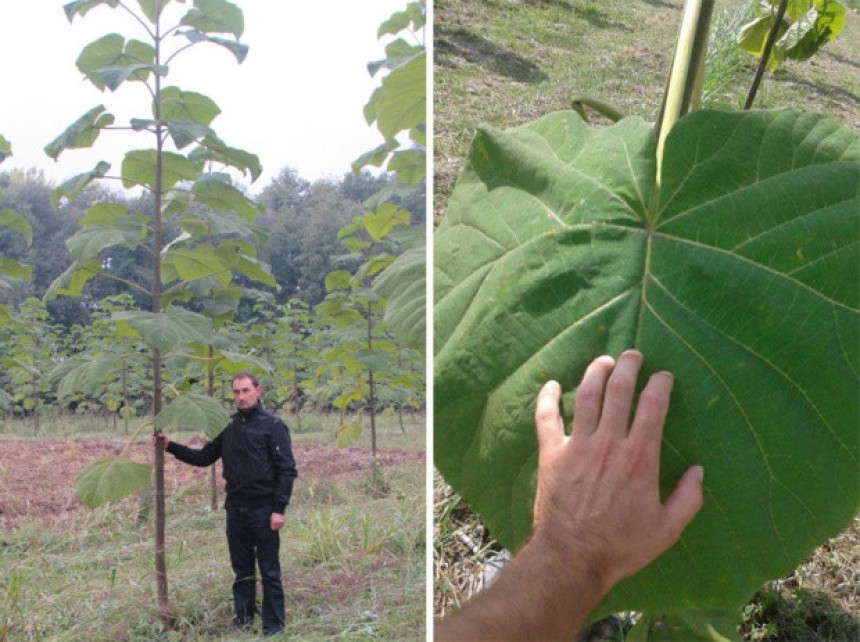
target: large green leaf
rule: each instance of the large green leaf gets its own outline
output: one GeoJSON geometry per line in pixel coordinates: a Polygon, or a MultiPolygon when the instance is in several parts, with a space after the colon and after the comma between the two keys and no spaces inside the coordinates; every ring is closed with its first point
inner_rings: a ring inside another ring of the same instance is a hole
{"type": "MultiPolygon", "coordinates": [[[[177,87],[171,86],[162,89],[160,96],[161,118],[167,120],[189,121],[205,126],[209,126],[214,118],[220,114],[220,108],[209,98],[205,95],[190,91],[184,91],[177,87]]],[[[156,106],[153,104],[153,115],[156,115],[156,106]]]]}
{"type": "Polygon", "coordinates": [[[32,243],[32,228],[26,218],[19,213],[12,210],[5,209],[0,211],[0,227],[12,230],[19,233],[26,239],[28,244],[32,243]]]}
{"type": "Polygon", "coordinates": [[[95,508],[109,501],[118,500],[140,490],[147,488],[151,485],[151,469],[149,465],[135,462],[119,457],[98,459],[86,466],[77,477],[75,483],[75,491],[80,500],[89,508],[95,508]]]}
{"type": "MultiPolygon", "coordinates": [[[[153,149],[148,150],[135,150],[127,152],[122,162],[122,183],[126,189],[142,185],[155,190],[157,163],[158,153],[153,149]]],[[[162,182],[160,187],[164,190],[169,189],[182,180],[193,180],[197,173],[197,167],[190,161],[182,155],[163,151],[161,155],[162,182]]]]}
{"type": "Polygon", "coordinates": [[[24,265],[12,259],[0,255],[0,275],[13,279],[13,284],[17,284],[18,280],[30,280],[32,273],[32,266],[24,265]]]}
{"type": "Polygon", "coordinates": [[[154,427],[159,430],[174,429],[178,427],[185,427],[204,432],[210,438],[215,437],[227,424],[229,417],[219,402],[212,398],[201,394],[192,393],[175,398],[154,418],[154,427]]]}
{"type": "Polygon", "coordinates": [[[422,149],[404,149],[406,150],[395,151],[391,156],[386,169],[390,172],[396,172],[399,180],[404,183],[410,185],[416,185],[422,181],[426,175],[426,152],[422,149]]]}
{"type": "Polygon", "coordinates": [[[204,33],[232,33],[236,39],[240,38],[244,29],[244,21],[242,11],[236,6],[225,0],[194,0],[194,8],[188,11],[182,19],[181,24],[192,27],[197,30],[204,33]]]}
{"type": "MultiPolygon", "coordinates": [[[[741,605],[763,581],[793,570],[815,546],[847,526],[858,507],[860,329],[858,325],[858,209],[860,205],[860,141],[857,134],[822,117],[790,111],[726,113],[699,110],[678,121],[667,138],[660,191],[655,188],[655,141],[649,124],[631,117],[603,130],[590,130],[574,112],[557,113],[509,132],[480,130],[435,240],[435,463],[450,484],[482,514],[496,538],[513,549],[529,534],[537,457],[532,414],[534,398],[542,382],[554,378],[570,391],[594,356],[634,347],[644,352],[646,373],[669,369],[676,380],[662,448],[661,485],[665,494],[690,464],[705,465],[705,505],[677,545],[638,575],[617,585],[597,614],[618,610],[669,612],[693,608],[723,610],[741,605]]],[[[572,409],[572,397],[565,395],[563,407],[572,409]]]]}
{"type": "Polygon", "coordinates": [[[126,41],[120,34],[110,33],[85,46],[75,63],[79,70],[100,90],[107,88],[114,90],[125,80],[129,79],[143,81],[147,79],[155,58],[155,49],[149,44],[135,40],[126,41]]]}
{"type": "Polygon", "coordinates": [[[426,254],[424,245],[408,250],[402,254],[375,279],[372,289],[387,299],[384,320],[397,334],[404,343],[423,352],[425,348],[426,327],[425,322],[426,298],[426,254]]]}
{"type": "MultiPolygon", "coordinates": [[[[335,432],[336,436],[336,441],[338,448],[344,448],[357,441],[361,434],[363,429],[360,423],[355,422],[353,423],[345,424],[338,427],[335,432]]],[[[355,400],[361,400],[360,396],[355,400]]]]}
{"type": "Polygon", "coordinates": [[[192,161],[199,162],[212,161],[234,167],[244,173],[247,171],[251,176],[253,181],[257,179],[263,170],[258,156],[240,149],[230,147],[215,135],[211,133],[200,142],[200,147],[191,152],[189,156],[192,161]]]}
{"type": "Polygon", "coordinates": [[[2,162],[8,157],[12,155],[11,148],[11,143],[4,137],[0,134],[0,162],[2,162]]]}
{"type": "Polygon", "coordinates": [[[175,306],[171,306],[161,312],[157,313],[142,311],[126,311],[114,313],[113,318],[119,323],[118,332],[127,335],[130,329],[141,336],[150,345],[159,349],[162,353],[166,353],[178,345],[199,341],[206,342],[211,337],[212,329],[212,321],[204,316],[175,306]]]}
{"type": "Polygon", "coordinates": [[[845,8],[838,2],[834,0],[813,0],[812,7],[789,28],[787,33],[776,43],[777,47],[784,49],[786,58],[804,61],[811,57],[827,42],[836,38],[845,26],[845,8]]]}
{"type": "MultiPolygon", "coordinates": [[[[169,0],[136,0],[139,6],[150,22],[154,23],[161,14],[164,8],[169,2],[169,0]]],[[[184,2],[184,0],[177,0],[180,2],[184,2]]]]}
{"type": "MultiPolygon", "coordinates": [[[[815,54],[827,41],[835,39],[844,27],[845,17],[845,8],[835,0],[794,0],[787,3],[785,15],[777,30],[777,36],[768,64],[768,69],[773,72],[785,57],[798,60],[806,60],[815,54]]],[[[764,0],[754,5],[756,18],[741,28],[737,39],[741,48],[760,58],[774,22],[780,0],[764,0]]]]}
{"type": "Polygon", "coordinates": [[[186,120],[176,120],[167,122],[167,130],[177,149],[182,149],[191,143],[211,134],[213,130],[207,126],[186,120]]]}
{"type": "Polygon", "coordinates": [[[365,108],[365,116],[369,124],[376,120],[378,129],[388,139],[393,138],[399,131],[409,131],[426,121],[426,53],[422,51],[390,72],[383,80],[381,86],[375,90],[365,108]]]}
{"type": "Polygon", "coordinates": [[[230,264],[222,258],[213,246],[206,244],[200,244],[192,248],[171,250],[166,259],[175,269],[177,278],[188,281],[210,277],[214,278],[223,286],[229,285],[232,277],[230,264]]]}
{"type": "Polygon", "coordinates": [[[255,281],[274,287],[277,283],[270,271],[254,258],[254,247],[239,239],[225,239],[216,247],[206,244],[200,244],[192,248],[172,249],[166,256],[163,277],[166,283],[178,278],[188,282],[208,278],[216,279],[221,287],[226,287],[231,281],[234,272],[241,274],[255,281]]]}
{"type": "Polygon", "coordinates": [[[393,13],[389,18],[380,25],[377,32],[377,37],[380,38],[385,35],[394,35],[403,30],[409,28],[414,31],[418,31],[425,25],[425,18],[421,3],[416,1],[408,4],[405,10],[393,13]]]}
{"type": "Polygon", "coordinates": [[[71,125],[61,134],[44,148],[45,153],[56,161],[64,149],[84,148],[91,147],[103,128],[113,124],[115,120],[113,114],[105,113],[104,105],[98,105],[83,115],[71,125]]]}
{"type": "Polygon", "coordinates": [[[268,373],[272,373],[272,365],[266,361],[248,354],[232,352],[227,350],[222,349],[219,351],[221,358],[218,362],[219,368],[224,372],[230,375],[235,375],[242,371],[250,369],[268,373]]]}
{"type": "Polygon", "coordinates": [[[368,211],[361,216],[361,221],[366,231],[374,241],[378,241],[385,237],[394,229],[400,225],[404,225],[409,224],[411,216],[410,211],[398,208],[393,202],[386,202],[379,205],[376,211],[368,211]]]}
{"type": "Polygon", "coordinates": [[[330,292],[336,289],[346,289],[352,287],[352,274],[346,270],[336,270],[326,274],[325,283],[326,291],[330,292]]]}
{"type": "Polygon", "coordinates": [[[102,262],[97,259],[91,259],[81,262],[75,261],[59,276],[52,282],[45,294],[45,299],[50,300],[59,295],[65,295],[74,297],[78,297],[81,295],[83,288],[88,281],[103,272],[102,262]]]}
{"type": "Polygon", "coordinates": [[[105,381],[112,377],[119,365],[116,354],[106,353],[96,355],[82,354],[69,357],[56,366],[49,375],[49,381],[56,386],[57,396],[61,399],[79,391],[91,396],[96,396],[103,387],[105,381]]]}
{"type": "Polygon", "coordinates": [[[192,192],[197,201],[215,210],[223,212],[235,212],[248,222],[253,222],[260,212],[260,206],[233,186],[219,180],[208,180],[207,177],[212,175],[206,175],[197,180],[192,188],[192,192]]]}
{"type": "Polygon", "coordinates": [[[88,185],[95,180],[102,178],[106,175],[110,168],[110,164],[104,161],[99,161],[93,169],[83,173],[74,176],[68,179],[51,191],[51,204],[55,207],[61,198],[65,197],[72,200],[88,185]]]}
{"type": "Polygon", "coordinates": [[[186,36],[191,43],[205,42],[209,42],[220,45],[232,53],[237,60],[237,62],[241,64],[247,56],[249,50],[249,46],[234,40],[210,35],[194,29],[192,29],[182,32],[176,32],[180,35],[186,36]]]}
{"type": "MultiPolygon", "coordinates": [[[[115,218],[109,223],[103,225],[91,224],[77,231],[74,235],[67,239],[66,244],[69,251],[77,261],[83,262],[98,256],[101,251],[117,245],[124,245],[133,249],[146,235],[146,227],[137,216],[126,214],[115,218]]],[[[104,203],[96,206],[124,210],[122,205],[104,203]]]]}
{"type": "Polygon", "coordinates": [[[88,11],[97,6],[102,5],[106,5],[113,8],[119,4],[119,0],[77,0],[66,4],[63,8],[69,21],[72,22],[76,15],[85,16],[88,11]]]}
{"type": "MultiPolygon", "coordinates": [[[[4,391],[0,388],[0,409],[8,409],[12,405],[13,401],[12,397],[11,397],[4,391]]],[[[4,314],[1,311],[0,314],[4,314]]]]}

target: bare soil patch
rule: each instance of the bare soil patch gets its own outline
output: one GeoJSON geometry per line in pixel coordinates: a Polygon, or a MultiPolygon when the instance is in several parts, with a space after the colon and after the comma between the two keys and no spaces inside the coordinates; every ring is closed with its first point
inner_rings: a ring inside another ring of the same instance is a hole
{"type": "MultiPolygon", "coordinates": [[[[81,440],[47,440],[3,439],[0,443],[0,533],[12,531],[23,519],[36,519],[47,524],[56,523],[86,509],[74,493],[75,478],[86,465],[99,458],[117,456],[122,452],[125,442],[103,439],[81,440]]],[[[340,449],[332,445],[301,443],[293,445],[300,481],[319,479],[331,480],[367,471],[373,459],[369,450],[354,448],[340,449]]],[[[186,485],[208,479],[209,470],[185,465],[168,455],[165,460],[165,486],[168,495],[186,485]]],[[[424,461],[424,452],[401,449],[379,449],[377,462],[385,469],[424,461]]],[[[153,449],[148,442],[140,442],[132,446],[126,454],[129,459],[144,463],[153,463],[153,449]]],[[[192,441],[188,445],[202,445],[202,440],[192,441]]]]}

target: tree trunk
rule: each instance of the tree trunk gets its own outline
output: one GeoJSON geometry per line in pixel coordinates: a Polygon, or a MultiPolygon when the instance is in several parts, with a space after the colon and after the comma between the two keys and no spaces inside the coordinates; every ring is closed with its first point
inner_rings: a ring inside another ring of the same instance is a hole
{"type": "MultiPolygon", "coordinates": [[[[154,105],[156,148],[156,164],[154,198],[153,255],[152,312],[156,314],[161,313],[161,257],[163,245],[162,232],[162,217],[163,197],[162,172],[164,127],[161,123],[161,76],[154,74],[154,105]]],[[[154,470],[156,517],[155,559],[158,606],[159,616],[165,628],[169,630],[171,626],[169,607],[167,574],[165,552],[165,522],[164,448],[162,440],[156,440],[154,470]]],[[[156,417],[162,410],[162,366],[160,351],[153,347],[153,412],[156,417]]],[[[160,66],[160,19],[155,21],[155,64],[160,66]]],[[[157,16],[160,12],[161,0],[155,0],[157,16]]]]}
{"type": "MultiPolygon", "coordinates": [[[[218,504],[217,469],[217,461],[210,467],[210,496],[211,500],[210,507],[213,512],[217,510],[218,504]]],[[[214,356],[214,349],[210,344],[209,349],[209,357],[208,386],[208,394],[210,398],[215,398],[215,390],[214,371],[211,364],[214,356]]]]}
{"type": "MultiPolygon", "coordinates": [[[[165,526],[166,522],[165,505],[164,453],[162,440],[157,440],[155,448],[154,471],[154,481],[156,516],[155,553],[156,578],[159,616],[166,629],[170,629],[170,620],[165,549],[165,526]]],[[[157,349],[153,349],[153,370],[154,394],[153,413],[157,416],[161,410],[161,362],[160,355],[157,349]]]]}
{"type": "MultiPolygon", "coordinates": [[[[372,369],[368,369],[369,403],[371,432],[372,450],[372,454],[375,461],[377,454],[376,429],[375,417],[376,413],[375,404],[375,393],[373,373],[372,369]]],[[[367,335],[367,339],[368,351],[372,352],[373,347],[372,336],[372,331],[373,327],[372,320],[372,303],[368,302],[367,335]]]]}

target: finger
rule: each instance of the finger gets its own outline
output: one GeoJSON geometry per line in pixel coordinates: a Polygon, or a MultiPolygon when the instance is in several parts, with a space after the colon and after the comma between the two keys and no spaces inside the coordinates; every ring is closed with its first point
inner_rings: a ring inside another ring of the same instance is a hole
{"type": "Polygon", "coordinates": [[[635,414],[628,437],[640,443],[646,457],[656,464],[659,457],[661,438],[666,415],[668,411],[670,395],[674,384],[674,378],[670,372],[659,372],[652,375],[639,397],[635,414]]]}
{"type": "Polygon", "coordinates": [[[601,415],[601,410],[606,382],[615,366],[615,360],[608,356],[600,356],[589,365],[577,390],[574,403],[573,435],[578,436],[586,436],[592,434],[597,428],[601,415]]]}
{"type": "Polygon", "coordinates": [[[642,355],[636,350],[626,350],[620,357],[607,382],[599,425],[599,429],[608,431],[621,436],[625,436],[628,429],[633,398],[638,374],[642,361],[642,355]]]}
{"type": "Polygon", "coordinates": [[[548,447],[554,447],[562,442],[564,435],[563,420],[560,414],[559,405],[561,394],[561,385],[555,381],[548,381],[541,389],[537,397],[535,413],[535,423],[539,450],[543,450],[548,447]]]}
{"type": "Polygon", "coordinates": [[[674,490],[664,503],[665,521],[664,527],[668,542],[666,549],[680,538],[682,532],[702,507],[703,501],[703,479],[704,471],[703,467],[697,465],[689,468],[680,479],[674,490]]]}

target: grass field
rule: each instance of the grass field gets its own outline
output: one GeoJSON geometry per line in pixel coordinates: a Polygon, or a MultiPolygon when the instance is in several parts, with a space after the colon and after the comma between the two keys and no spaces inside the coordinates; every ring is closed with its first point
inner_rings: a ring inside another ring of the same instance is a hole
{"type": "MultiPolygon", "coordinates": [[[[72,489],[75,472],[106,448],[115,450],[123,441],[110,432],[87,430],[87,423],[76,419],[64,425],[56,420],[43,423],[43,438],[29,438],[30,426],[4,424],[0,430],[0,447],[6,453],[0,463],[0,623],[0,640],[194,640],[255,639],[252,633],[237,637],[230,631],[232,579],[224,534],[224,511],[210,509],[209,471],[187,467],[167,457],[167,554],[169,589],[174,626],[165,632],[157,616],[153,563],[154,529],[150,498],[144,493],[90,511],[73,503],[72,489]],[[23,490],[9,474],[17,458],[34,473],[23,490]],[[29,512],[12,517],[8,505],[28,493],[29,512]],[[38,503],[37,496],[54,491],[61,493],[54,512],[38,503]],[[39,459],[50,450],[50,462],[39,459]]],[[[424,639],[425,572],[424,485],[424,417],[400,430],[396,417],[385,418],[379,427],[380,465],[373,466],[367,435],[347,450],[333,447],[333,417],[314,416],[304,423],[308,430],[293,436],[299,475],[282,536],[281,555],[289,618],[283,638],[309,640],[424,639]]],[[[150,458],[147,439],[133,449],[131,458],[150,458]]],[[[174,438],[186,442],[191,435],[177,434],[174,438]]]]}
{"type": "MultiPolygon", "coordinates": [[[[653,120],[660,104],[684,2],[680,0],[605,0],[598,2],[575,0],[436,0],[435,6],[434,111],[434,212],[438,221],[443,212],[477,126],[484,123],[503,128],[521,125],[549,112],[571,108],[572,98],[589,95],[617,107],[621,112],[653,120]]],[[[808,62],[787,61],[774,75],[767,77],[758,96],[756,107],[791,106],[829,114],[848,126],[860,131],[860,18],[856,7],[848,12],[844,32],[808,62]]],[[[753,75],[755,58],[738,53],[733,44],[734,35],[750,11],[750,0],[718,0],[715,5],[705,80],[705,107],[741,107],[753,75]]],[[[595,115],[593,123],[606,122],[595,115]]]]}
{"type": "MultiPolygon", "coordinates": [[[[590,95],[623,111],[653,121],[660,105],[683,6],[682,0],[436,0],[435,5],[434,130],[434,217],[440,221],[478,125],[485,123],[501,128],[518,126],[553,111],[569,109],[577,97],[590,95]]],[[[764,586],[744,610],[739,636],[746,640],[860,640],[860,519],[852,527],[820,548],[791,575],[764,586]]],[[[843,33],[808,62],[787,61],[776,73],[767,75],[754,106],[768,108],[793,107],[827,114],[860,132],[860,4],[850,1],[843,33]]],[[[435,486],[434,581],[435,614],[444,614],[481,587],[486,564],[497,554],[498,545],[465,503],[437,477],[435,486]]],[[[716,2],[706,66],[704,107],[739,108],[743,103],[754,72],[755,60],[734,48],[734,36],[751,12],[750,0],[721,0],[716,2]]],[[[589,639],[623,639],[623,626],[589,632],[589,639]]],[[[597,114],[589,114],[590,123],[601,127],[609,122],[597,114]]]]}

